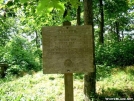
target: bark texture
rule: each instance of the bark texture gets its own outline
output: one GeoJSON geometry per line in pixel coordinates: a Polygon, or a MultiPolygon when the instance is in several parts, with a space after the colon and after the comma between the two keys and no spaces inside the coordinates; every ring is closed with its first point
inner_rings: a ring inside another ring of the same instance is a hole
{"type": "Polygon", "coordinates": [[[99,43],[103,44],[104,42],[104,35],[103,37],[104,29],[104,15],[103,6],[103,2],[104,1],[100,0],[100,18],[101,16],[100,21],[100,28],[99,39],[99,43]]]}
{"type": "MultiPolygon", "coordinates": [[[[78,5],[77,12],[77,25],[80,25],[81,24],[80,15],[81,11],[81,7],[79,6],[78,5]]],[[[79,0],[78,0],[79,2],[81,1],[79,0]]]]}
{"type": "MultiPolygon", "coordinates": [[[[83,100],[88,101],[92,101],[95,96],[96,86],[95,87],[96,83],[95,80],[96,76],[96,72],[95,65],[94,66],[94,72],[93,72],[86,74],[85,73],[84,80],[84,89],[85,99],[83,100]]],[[[91,0],[84,0],[84,24],[87,25],[92,25],[92,28],[93,30],[93,18],[92,5],[93,1],[91,0]]],[[[91,31],[93,31],[92,33],[95,34],[93,33],[95,31],[94,30],[91,31]]],[[[94,40],[94,37],[93,38],[94,40]]]]}

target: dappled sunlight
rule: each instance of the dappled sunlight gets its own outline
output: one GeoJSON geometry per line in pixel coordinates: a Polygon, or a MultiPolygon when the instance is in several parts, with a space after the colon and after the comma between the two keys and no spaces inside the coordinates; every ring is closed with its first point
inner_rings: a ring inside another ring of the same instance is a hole
{"type": "MultiPolygon", "coordinates": [[[[42,71],[40,72],[38,72],[31,75],[27,74],[24,76],[8,82],[0,84],[0,98],[3,99],[6,97],[6,99],[11,99],[30,100],[51,101],[64,101],[64,93],[65,95],[64,86],[64,75],[62,74],[43,74],[42,71]]],[[[78,79],[74,79],[74,99],[78,99],[78,101],[82,101],[83,97],[84,99],[83,88],[83,80],[78,79]]]]}
{"type": "Polygon", "coordinates": [[[113,98],[134,98],[134,23],[134,0],[0,0],[0,73],[0,101],[65,101],[65,83],[68,87],[68,92],[71,95],[68,98],[72,95],[69,91],[70,86],[72,83],[72,74],[64,77],[64,74],[47,74],[50,73],[73,73],[74,101],[82,101],[91,99],[97,101],[104,101],[106,97],[113,98]],[[1,64],[6,64],[5,66],[1,64]]]}
{"type": "Polygon", "coordinates": [[[134,82],[133,82],[134,80],[133,75],[130,73],[131,69],[132,71],[134,67],[132,66],[128,67],[116,68],[114,68],[111,69],[111,72],[110,77],[107,77],[100,81],[97,81],[97,92],[99,97],[127,97],[125,98],[129,97],[133,97],[134,95],[134,82]]]}
{"type": "MultiPolygon", "coordinates": [[[[62,74],[43,74],[43,72],[41,71],[39,72],[35,72],[31,74],[27,74],[22,77],[18,77],[20,78],[13,76],[8,81],[8,78],[2,79],[0,81],[0,98],[3,99],[10,99],[31,100],[50,101],[64,101],[65,95],[64,86],[64,75],[62,74]]],[[[132,71],[134,66],[110,68],[110,67],[103,66],[105,67],[100,67],[98,68],[99,74],[99,76],[96,76],[99,78],[96,83],[96,87],[97,95],[99,99],[107,97],[125,97],[130,98],[134,96],[134,82],[133,73],[132,71]]],[[[83,92],[84,85],[83,74],[74,74],[74,99],[77,101],[82,101],[84,98],[84,90],[83,92]]]]}

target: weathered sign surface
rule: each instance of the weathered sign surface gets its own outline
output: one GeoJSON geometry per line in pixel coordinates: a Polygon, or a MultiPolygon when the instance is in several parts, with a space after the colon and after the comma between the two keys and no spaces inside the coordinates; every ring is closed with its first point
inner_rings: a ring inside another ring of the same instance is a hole
{"type": "Polygon", "coordinates": [[[67,26],[49,27],[43,27],[42,30],[42,34],[43,52],[43,73],[49,74],[50,73],[80,73],[93,72],[93,67],[94,69],[93,62],[93,40],[92,27],[89,25],[86,25],[82,26],[67,26]]]}

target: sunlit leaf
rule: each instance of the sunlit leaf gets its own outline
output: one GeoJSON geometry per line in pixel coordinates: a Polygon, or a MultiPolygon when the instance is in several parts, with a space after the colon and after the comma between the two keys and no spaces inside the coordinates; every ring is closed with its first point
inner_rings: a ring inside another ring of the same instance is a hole
{"type": "Polygon", "coordinates": [[[78,0],[70,0],[71,5],[75,8],[76,8],[80,5],[79,4],[78,0]]]}
{"type": "Polygon", "coordinates": [[[3,0],[0,0],[0,3],[3,3],[3,0]]]}
{"type": "Polygon", "coordinates": [[[64,13],[64,3],[58,2],[57,6],[56,4],[56,9],[59,10],[59,13],[62,14],[64,13]]]}
{"type": "Polygon", "coordinates": [[[20,0],[21,3],[25,3],[30,0],[20,0]]]}
{"type": "Polygon", "coordinates": [[[40,1],[37,7],[36,13],[39,14],[48,13],[51,7],[52,7],[51,4],[50,0],[40,0],[40,1]]]}

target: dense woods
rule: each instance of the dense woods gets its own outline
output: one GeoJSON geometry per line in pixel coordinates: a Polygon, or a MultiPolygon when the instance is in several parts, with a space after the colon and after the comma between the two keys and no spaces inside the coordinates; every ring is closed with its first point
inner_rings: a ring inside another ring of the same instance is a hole
{"type": "MultiPolygon", "coordinates": [[[[73,26],[76,25],[84,25],[85,21],[84,14],[84,7],[83,0],[4,0],[0,0],[0,64],[8,64],[8,68],[4,72],[8,75],[14,75],[23,76],[26,72],[33,71],[38,71],[42,70],[42,44],[41,40],[42,40],[41,28],[44,26],[62,26],[63,21],[67,20],[71,22],[73,26]]],[[[90,11],[88,24],[92,24],[94,29],[94,34],[95,40],[94,38],[95,48],[95,64],[99,66],[101,65],[110,66],[117,66],[122,67],[134,65],[134,0],[89,0],[93,14],[92,15],[90,11]]]]}

